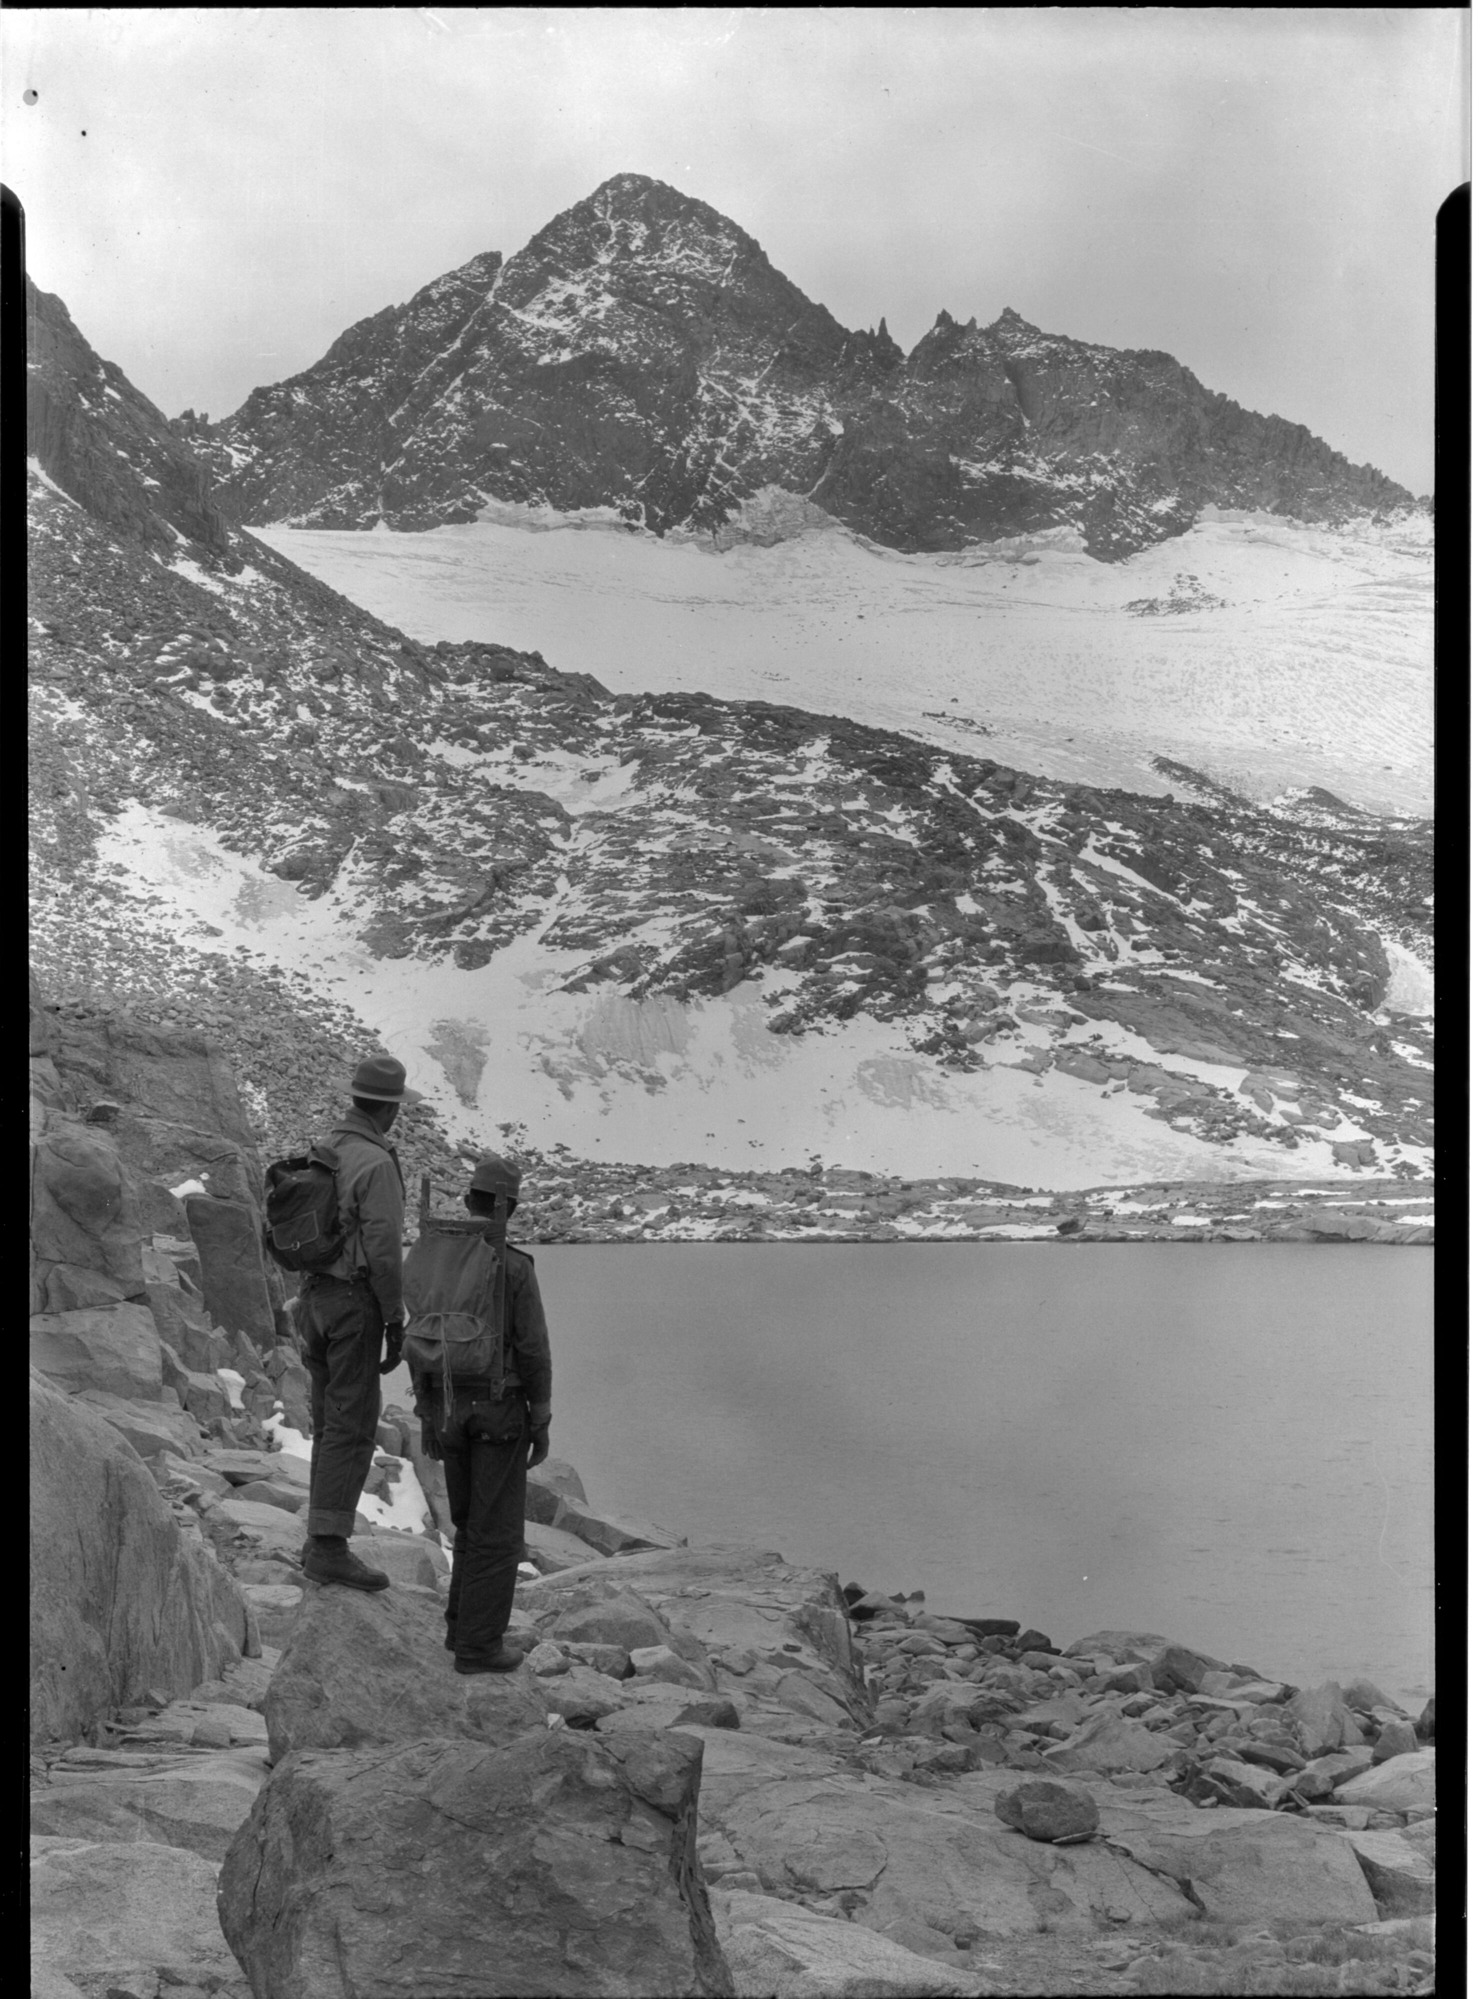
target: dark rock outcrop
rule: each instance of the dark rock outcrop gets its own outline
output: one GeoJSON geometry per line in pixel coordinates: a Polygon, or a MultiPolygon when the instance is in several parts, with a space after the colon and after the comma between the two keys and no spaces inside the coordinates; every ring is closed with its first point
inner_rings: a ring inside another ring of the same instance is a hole
{"type": "Polygon", "coordinates": [[[209,473],[186,444],[173,436],[164,417],[115,365],[100,359],[79,333],[61,299],[39,290],[27,278],[27,451],[62,492],[119,532],[167,560],[175,556],[180,537],[232,569],[239,566],[229,547],[228,530],[212,494],[209,473]]]}
{"type": "Polygon", "coordinates": [[[1008,309],[984,329],[944,313],[906,358],[885,329],[850,333],[774,269],[756,241],[708,205],[641,175],[619,174],[548,224],[508,262],[492,251],[346,331],[313,368],[253,395],[224,423],[178,425],[217,472],[222,500],[240,519],[363,528],[381,521],[402,529],[471,520],[488,500],[615,508],[632,526],[719,530],[761,488],[779,488],[875,540],[899,549],[948,549],[1059,524],[1078,528],[1090,553],[1107,561],[1186,530],[1206,503],[1330,521],[1412,507],[1413,497],[1369,466],[1354,467],[1301,426],[1241,409],[1162,353],[1116,350],[1042,332],[1008,309]]]}

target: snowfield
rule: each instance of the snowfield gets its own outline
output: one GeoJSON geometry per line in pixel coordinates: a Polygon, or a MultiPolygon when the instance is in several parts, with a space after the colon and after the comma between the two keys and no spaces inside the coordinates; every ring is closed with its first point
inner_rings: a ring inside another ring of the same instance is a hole
{"type": "MultiPolygon", "coordinates": [[[[607,1161],[702,1162],[734,1169],[803,1166],[814,1153],[828,1163],[907,1177],[960,1174],[1060,1190],[1131,1181],[1330,1174],[1330,1141],[1363,1136],[1359,1120],[1312,1132],[1293,1150],[1247,1136],[1217,1148],[1144,1115],[1142,1103],[1119,1084],[1105,1088],[1053,1069],[1039,1076],[1006,1060],[973,1073],[948,1072],[909,1050],[904,1030],[859,1016],[844,1028],[796,1039],[767,1032],[765,998],[793,976],[776,970],[721,997],[682,1005],[669,998],[555,990],[590,953],[545,946],[542,924],[477,969],[371,956],[357,940],[362,914],[346,886],[313,900],[224,846],[213,833],[132,802],[98,841],[99,864],[151,903],[151,919],[185,940],[209,926],[213,949],[270,961],[351,1007],[408,1066],[410,1084],[430,1098],[453,1140],[488,1145],[500,1127],[520,1126],[535,1145],[607,1161]]],[[[1156,1061],[1156,1051],[1130,1031],[1102,1021],[1102,1052],[1156,1061]]],[[[1180,1057],[1177,1067],[1236,1090],[1245,1071],[1180,1057]]],[[[1050,1045],[1049,1031],[1029,1029],[1029,1045],[1050,1045]]],[[[1009,1000],[1034,997],[1026,985],[1012,987],[1009,1000]]]]}
{"type": "Polygon", "coordinates": [[[1093,561],[1067,528],[948,555],[904,555],[864,542],[782,495],[759,495],[721,541],[632,534],[598,510],[568,521],[546,509],[490,505],[476,524],[414,534],[255,529],[260,538],[362,606],[423,641],[481,639],[539,652],[557,669],[590,672],[614,692],[695,691],[843,714],[1060,780],[1184,795],[1153,759],[1170,758],[1260,800],[1315,785],[1370,811],[1422,817],[1432,811],[1432,525],[1423,517],[1337,530],[1212,508],[1188,534],[1113,565],[1093,561]]]}

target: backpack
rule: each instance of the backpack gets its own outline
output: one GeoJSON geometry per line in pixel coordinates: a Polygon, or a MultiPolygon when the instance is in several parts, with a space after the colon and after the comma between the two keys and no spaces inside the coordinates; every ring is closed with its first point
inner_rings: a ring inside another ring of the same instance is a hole
{"type": "Polygon", "coordinates": [[[404,1261],[402,1281],[406,1321],[402,1355],[413,1377],[429,1376],[440,1382],[445,1404],[450,1404],[454,1389],[476,1386],[496,1402],[503,1392],[505,1370],[502,1331],[505,1269],[503,1251],[507,1218],[505,1197],[499,1195],[493,1220],[433,1218],[430,1211],[430,1181],[425,1174],[422,1180],[419,1236],[404,1261]]]}
{"type": "Polygon", "coordinates": [[[313,1144],[307,1153],[274,1161],[265,1172],[263,1240],[266,1251],[281,1267],[294,1272],[318,1272],[334,1262],[344,1250],[345,1238],[341,1224],[337,1172],[340,1161],[337,1149],[325,1144],[313,1144]]]}

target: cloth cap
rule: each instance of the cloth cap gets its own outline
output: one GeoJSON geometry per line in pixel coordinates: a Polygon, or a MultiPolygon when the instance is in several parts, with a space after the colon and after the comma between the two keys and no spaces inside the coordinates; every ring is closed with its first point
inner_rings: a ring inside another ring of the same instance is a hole
{"type": "Polygon", "coordinates": [[[364,1058],[355,1070],[350,1089],[351,1096],[378,1102],[413,1104],[423,1101],[422,1096],[406,1087],[406,1070],[402,1063],[390,1056],[378,1055],[364,1058]]]}
{"type": "Polygon", "coordinates": [[[508,1159],[498,1155],[489,1155],[477,1162],[472,1175],[469,1191],[490,1194],[504,1193],[512,1199],[518,1197],[522,1175],[520,1169],[508,1159]]]}

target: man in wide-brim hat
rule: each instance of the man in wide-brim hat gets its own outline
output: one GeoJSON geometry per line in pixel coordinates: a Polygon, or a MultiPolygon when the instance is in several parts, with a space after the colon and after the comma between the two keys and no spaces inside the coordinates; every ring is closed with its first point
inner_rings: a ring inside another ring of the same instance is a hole
{"type": "Polygon", "coordinates": [[[360,1062],[350,1083],[351,1108],[330,1135],[339,1159],[335,1177],[345,1247],[325,1270],[307,1274],[302,1281],[298,1318],[303,1357],[310,1378],[313,1435],[304,1573],[311,1580],[373,1590],[386,1588],[389,1577],[361,1562],[349,1549],[358,1503],[374,1456],[381,1403],[379,1377],[399,1360],[403,1334],[402,1259],[405,1195],[399,1160],[387,1137],[402,1105],[422,1101],[406,1084],[405,1066],[388,1055],[371,1055],[360,1062]]]}

